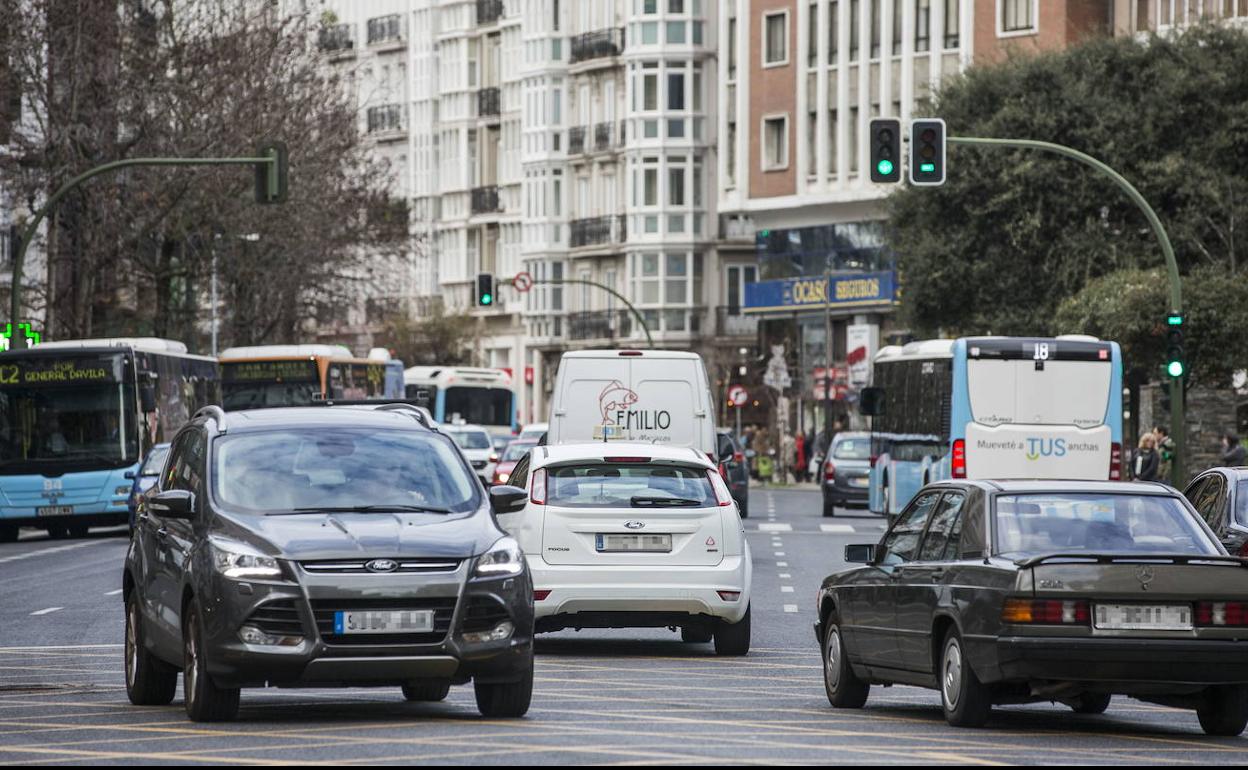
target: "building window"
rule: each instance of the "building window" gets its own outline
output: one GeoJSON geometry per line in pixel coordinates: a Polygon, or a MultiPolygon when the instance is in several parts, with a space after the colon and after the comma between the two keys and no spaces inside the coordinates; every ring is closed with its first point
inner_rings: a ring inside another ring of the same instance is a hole
{"type": "Polygon", "coordinates": [[[850,0],[850,37],[849,44],[850,48],[849,55],[851,61],[858,61],[860,52],[859,27],[859,16],[860,4],[859,0],[850,0]]]}
{"type": "Polygon", "coordinates": [[[870,0],[870,15],[871,47],[870,56],[873,60],[879,58],[881,51],[881,5],[884,0],[870,0]]]}
{"type": "Polygon", "coordinates": [[[906,0],[893,0],[892,35],[892,53],[894,56],[902,54],[902,20],[903,6],[906,0]]]}
{"type": "Polygon", "coordinates": [[[764,171],[782,170],[788,167],[788,115],[763,118],[763,135],[764,139],[762,165],[764,171]]]}
{"type": "Polygon", "coordinates": [[[930,51],[931,0],[915,0],[916,4],[915,33],[915,53],[930,51]]]}
{"type": "Polygon", "coordinates": [[[818,61],[818,5],[814,3],[810,3],[808,12],[807,63],[808,69],[813,69],[816,65],[818,61]]]}
{"type": "Polygon", "coordinates": [[[828,9],[828,63],[834,66],[837,62],[839,39],[839,12],[837,0],[831,0],[828,9]]]}
{"type": "Polygon", "coordinates": [[[1001,35],[1022,34],[1031,34],[1036,31],[1037,21],[1035,17],[1036,3],[1032,0],[999,0],[998,5],[999,29],[1001,35]]]}
{"type": "Polygon", "coordinates": [[[735,80],[737,67],[737,19],[733,17],[728,20],[728,80],[735,80]]]}
{"type": "Polygon", "coordinates": [[[959,47],[960,41],[960,0],[946,0],[944,23],[944,48],[949,49],[955,49],[959,47]]]}
{"type": "Polygon", "coordinates": [[[788,11],[765,15],[765,37],[764,66],[780,66],[788,63],[788,11]]]}

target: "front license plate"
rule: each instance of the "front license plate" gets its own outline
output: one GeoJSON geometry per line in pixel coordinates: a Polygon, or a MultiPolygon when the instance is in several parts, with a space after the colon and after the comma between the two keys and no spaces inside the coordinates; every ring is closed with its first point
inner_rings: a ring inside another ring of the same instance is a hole
{"type": "Polygon", "coordinates": [[[1109,630],[1189,630],[1193,629],[1192,612],[1190,605],[1181,605],[1095,604],[1094,620],[1095,628],[1109,630]]]}
{"type": "Polygon", "coordinates": [[[667,553],[671,551],[671,534],[608,534],[598,533],[596,537],[596,550],[601,553],[620,552],[640,552],[667,553]]]}
{"type": "Polygon", "coordinates": [[[425,633],[432,632],[434,628],[434,613],[430,610],[369,610],[365,611],[339,611],[335,613],[334,633],[339,635],[350,634],[380,634],[425,633]]]}
{"type": "Polygon", "coordinates": [[[73,506],[42,506],[36,508],[36,515],[41,517],[46,516],[52,516],[73,515],[73,506]]]}

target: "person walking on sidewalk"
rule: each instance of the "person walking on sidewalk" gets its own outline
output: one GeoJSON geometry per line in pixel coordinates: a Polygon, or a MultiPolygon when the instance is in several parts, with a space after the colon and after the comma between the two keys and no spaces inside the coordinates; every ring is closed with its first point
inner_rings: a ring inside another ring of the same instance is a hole
{"type": "Polygon", "coordinates": [[[1134,459],[1133,468],[1134,479],[1142,481],[1156,481],[1159,465],[1159,458],[1154,446],[1155,441],[1152,433],[1144,433],[1140,438],[1139,445],[1134,459]]]}
{"type": "Polygon", "coordinates": [[[1222,454],[1220,459],[1222,466],[1236,467],[1245,465],[1246,454],[1248,454],[1245,449],[1240,443],[1238,437],[1232,433],[1227,433],[1222,438],[1222,454]]]}
{"type": "Polygon", "coordinates": [[[1154,441],[1159,460],[1157,479],[1169,484],[1176,447],[1174,440],[1169,436],[1169,430],[1164,426],[1158,425],[1153,428],[1154,441]]]}

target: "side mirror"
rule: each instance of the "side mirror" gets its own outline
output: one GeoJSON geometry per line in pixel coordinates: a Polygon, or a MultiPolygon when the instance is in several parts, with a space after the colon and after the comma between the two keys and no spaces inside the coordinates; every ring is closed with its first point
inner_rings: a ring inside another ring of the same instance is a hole
{"type": "Polygon", "coordinates": [[[193,519],[197,510],[196,500],[194,493],[186,490],[165,490],[149,498],[147,504],[151,512],[163,518],[187,520],[193,519]]]}
{"type": "Polygon", "coordinates": [[[847,563],[866,564],[874,563],[875,549],[875,544],[851,544],[844,547],[844,559],[847,563]]]}
{"type": "Polygon", "coordinates": [[[137,476],[137,472],[133,470],[129,470],[124,473],[124,478],[128,480],[134,480],[137,476]]]}
{"type": "Polygon", "coordinates": [[[885,393],[884,388],[872,387],[861,389],[859,396],[859,410],[862,415],[867,416],[879,416],[885,414],[885,403],[884,399],[885,393]]]}
{"type": "Polygon", "coordinates": [[[155,385],[150,384],[145,384],[140,386],[139,391],[139,395],[141,410],[144,414],[149,414],[157,411],[157,402],[155,385]]]}
{"type": "Polygon", "coordinates": [[[492,511],[497,515],[517,512],[523,510],[529,497],[527,491],[518,487],[509,485],[499,485],[491,488],[488,492],[492,511]]]}

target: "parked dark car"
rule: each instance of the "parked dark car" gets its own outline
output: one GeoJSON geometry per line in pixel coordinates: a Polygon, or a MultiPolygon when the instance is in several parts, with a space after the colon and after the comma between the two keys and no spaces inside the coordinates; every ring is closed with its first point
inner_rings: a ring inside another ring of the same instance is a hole
{"type": "Polygon", "coordinates": [[[732,497],[738,507],[740,518],[748,518],[749,492],[749,467],[745,454],[729,430],[721,429],[717,431],[717,445],[720,463],[732,497]]]}
{"type": "Polygon", "coordinates": [[[867,506],[868,502],[870,462],[870,434],[865,432],[840,432],[834,438],[830,455],[823,460],[822,474],[823,512],[824,517],[834,516],[836,507],[867,506]]]}
{"type": "Polygon", "coordinates": [[[425,412],[409,405],[368,407],[302,407],[230,412],[205,407],[177,434],[158,486],[142,498],[124,569],[126,687],[131,703],[147,705],[170,703],[182,671],[187,714],[195,721],[227,720],[238,713],[240,688],[268,686],[396,686],[409,701],[444,700],[451,685],[473,681],[479,711],[488,716],[515,717],[528,711],[533,679],[531,577],[518,543],[499,529],[492,514],[521,510],[527,498],[525,491],[502,485],[486,493],[450,438],[439,432],[425,412]]]}
{"type": "Polygon", "coordinates": [[[1238,735],[1248,722],[1248,562],[1226,554],[1209,528],[1177,491],[1158,483],[946,481],[925,486],[899,515],[878,545],[848,545],[845,560],[862,564],[825,578],[818,593],[816,634],[822,647],[826,693],[833,707],[858,708],[866,702],[871,684],[905,683],[939,690],[946,719],[954,726],[979,726],[988,719],[993,704],[1059,700],[1083,715],[1104,712],[1115,693],[1173,707],[1194,708],[1207,734],[1238,735]]]}
{"type": "Polygon", "coordinates": [[[1217,467],[1204,472],[1195,477],[1182,493],[1215,533],[1228,552],[1241,556],[1248,556],[1248,467],[1217,467]]]}
{"type": "Polygon", "coordinates": [[[151,446],[137,473],[128,472],[127,476],[133,479],[131,490],[128,499],[128,521],[130,530],[134,529],[138,503],[141,495],[155,485],[161,473],[171,445],[170,443],[162,443],[151,446]]]}

